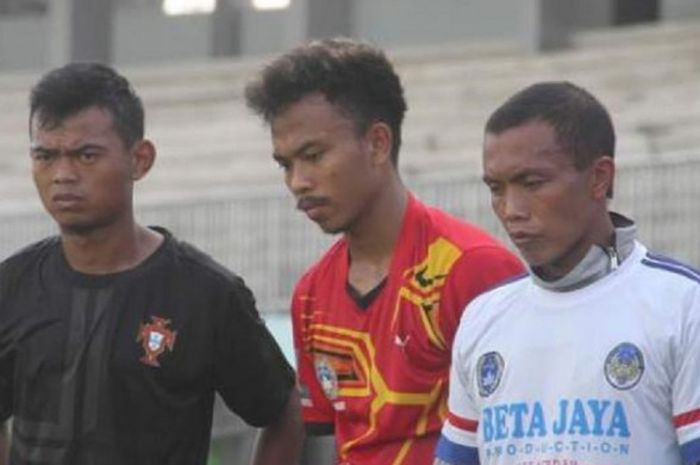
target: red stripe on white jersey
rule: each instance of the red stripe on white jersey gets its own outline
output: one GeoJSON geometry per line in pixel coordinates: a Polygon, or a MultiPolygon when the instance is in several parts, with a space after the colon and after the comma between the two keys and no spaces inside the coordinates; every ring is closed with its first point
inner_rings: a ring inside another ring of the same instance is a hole
{"type": "Polygon", "coordinates": [[[456,415],[449,411],[448,416],[448,421],[454,426],[460,429],[473,433],[477,432],[478,425],[478,421],[468,419],[460,417],[456,415]]]}

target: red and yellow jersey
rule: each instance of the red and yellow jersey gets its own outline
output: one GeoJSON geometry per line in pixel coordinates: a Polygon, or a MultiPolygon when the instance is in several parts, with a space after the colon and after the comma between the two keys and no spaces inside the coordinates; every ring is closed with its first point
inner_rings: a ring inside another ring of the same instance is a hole
{"type": "Polygon", "coordinates": [[[489,235],[409,196],[408,206],[387,279],[382,289],[367,308],[361,308],[347,291],[349,257],[347,243],[342,238],[305,274],[298,284],[293,297],[292,317],[302,395],[304,421],[308,423],[333,424],[335,431],[339,463],[346,465],[388,465],[432,463],[435,444],[447,413],[446,400],[452,340],[463,309],[474,297],[498,283],[523,271],[520,261],[489,235]]]}

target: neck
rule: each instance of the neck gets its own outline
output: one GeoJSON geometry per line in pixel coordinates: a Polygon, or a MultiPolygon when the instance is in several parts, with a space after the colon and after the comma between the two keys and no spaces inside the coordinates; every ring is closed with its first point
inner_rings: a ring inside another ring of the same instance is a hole
{"type": "Polygon", "coordinates": [[[613,244],[615,229],[609,214],[606,209],[592,221],[588,234],[583,235],[580,240],[576,243],[560,258],[542,266],[533,267],[533,271],[542,279],[546,281],[554,281],[559,279],[566,275],[576,267],[586,256],[591,247],[595,245],[605,248],[613,244]]]}
{"type": "Polygon", "coordinates": [[[348,242],[350,255],[353,262],[360,261],[381,265],[386,264],[391,257],[400,232],[408,200],[407,190],[399,180],[395,180],[387,185],[368,208],[362,218],[345,234],[348,242]]]}
{"type": "Polygon", "coordinates": [[[136,267],[155,251],[164,238],[159,233],[139,225],[132,221],[120,227],[114,226],[96,229],[85,233],[78,233],[62,231],[61,236],[63,250],[67,261],[72,268],[81,273],[97,275],[116,273],[128,270],[136,267]]]}
{"type": "Polygon", "coordinates": [[[599,242],[592,244],[585,255],[568,273],[553,280],[547,278],[536,269],[532,269],[534,282],[541,287],[555,292],[566,292],[584,287],[591,283],[603,278],[616,269],[634,251],[636,232],[636,227],[633,221],[616,213],[611,213],[609,216],[615,229],[611,239],[607,243],[599,242]]]}

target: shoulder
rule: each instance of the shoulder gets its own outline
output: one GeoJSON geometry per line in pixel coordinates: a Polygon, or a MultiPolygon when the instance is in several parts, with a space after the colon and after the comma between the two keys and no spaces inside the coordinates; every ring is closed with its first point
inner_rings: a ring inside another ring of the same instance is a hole
{"type": "Polygon", "coordinates": [[[323,255],[306,270],[298,281],[296,287],[297,290],[310,288],[314,286],[319,282],[323,282],[335,276],[339,268],[347,258],[347,251],[345,238],[341,238],[334,243],[323,255]]]}
{"type": "Polygon", "coordinates": [[[700,271],[681,261],[653,252],[643,249],[643,254],[638,263],[637,274],[633,275],[627,284],[626,289],[642,299],[652,308],[656,308],[660,318],[668,318],[669,312],[678,311],[676,315],[683,319],[689,318],[695,320],[700,320],[700,271]]]}
{"type": "Polygon", "coordinates": [[[56,250],[60,245],[60,238],[56,235],[31,244],[21,249],[0,263],[0,279],[10,279],[14,276],[21,275],[25,270],[29,269],[44,259],[49,254],[56,250]]]}
{"type": "Polygon", "coordinates": [[[687,286],[691,288],[700,288],[700,270],[697,269],[683,262],[664,255],[647,250],[646,249],[644,254],[640,261],[643,268],[648,274],[657,278],[687,286]]]}
{"type": "Polygon", "coordinates": [[[474,299],[473,306],[489,307],[497,305],[501,305],[509,303],[521,298],[526,291],[531,281],[528,273],[522,273],[505,280],[486,291],[474,299]]]}
{"type": "Polygon", "coordinates": [[[683,303],[691,299],[696,300],[700,299],[700,271],[683,262],[649,250],[641,244],[637,243],[634,251],[630,258],[629,272],[623,274],[626,292],[633,292],[637,296],[646,300],[649,304],[654,305],[659,302],[664,302],[669,309],[672,303],[683,303]]]}
{"type": "Polygon", "coordinates": [[[214,259],[208,254],[189,242],[178,239],[171,235],[165,239],[169,241],[167,253],[168,253],[171,267],[170,272],[184,275],[194,287],[203,285],[207,288],[217,287],[225,289],[238,288],[246,288],[243,280],[238,274],[214,259]]]}
{"type": "Polygon", "coordinates": [[[477,296],[468,304],[461,318],[461,325],[482,325],[487,327],[493,324],[494,319],[500,318],[507,314],[509,310],[515,307],[523,298],[530,282],[529,275],[525,274],[521,274],[506,280],[477,296]]]}
{"type": "Polygon", "coordinates": [[[505,255],[513,255],[496,237],[479,227],[444,211],[438,208],[418,203],[418,207],[423,209],[424,213],[423,218],[427,225],[434,233],[445,238],[452,243],[465,252],[474,250],[485,249],[499,252],[505,255]]]}
{"type": "Polygon", "coordinates": [[[495,273],[495,282],[500,282],[506,276],[520,275],[524,273],[524,266],[520,259],[494,236],[479,227],[453,216],[437,208],[425,206],[426,220],[431,230],[431,236],[441,238],[457,250],[460,256],[456,266],[454,272],[461,275],[480,275],[486,279],[490,274],[495,273]]]}
{"type": "Polygon", "coordinates": [[[482,341],[489,338],[494,334],[500,333],[509,319],[513,316],[513,312],[518,312],[530,279],[526,275],[522,275],[478,296],[468,304],[459,321],[454,341],[453,354],[457,357],[464,357],[469,353],[482,341]]]}

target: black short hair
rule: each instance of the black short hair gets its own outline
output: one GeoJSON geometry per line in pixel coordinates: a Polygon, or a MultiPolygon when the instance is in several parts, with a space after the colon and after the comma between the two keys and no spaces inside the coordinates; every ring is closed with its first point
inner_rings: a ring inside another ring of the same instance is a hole
{"type": "Polygon", "coordinates": [[[498,134],[509,129],[534,121],[544,121],[554,129],[559,144],[574,157],[574,164],[579,170],[589,166],[592,161],[603,156],[614,157],[615,147],[615,134],[612,122],[608,111],[594,96],[584,89],[566,81],[536,83],[514,94],[491,115],[486,124],[485,133],[498,134]]]}
{"type": "Polygon", "coordinates": [[[311,93],[319,92],[332,104],[351,119],[358,133],[364,133],[375,121],[385,122],[391,129],[393,137],[392,152],[392,161],[396,166],[401,142],[401,125],[407,108],[400,79],[383,52],[377,48],[365,43],[345,38],[334,38],[311,42],[294,49],[269,63],[254,80],[246,86],[245,95],[248,106],[269,123],[290,105],[311,93]]]}
{"type": "Polygon", "coordinates": [[[137,141],[144,137],[144,112],[141,100],[127,80],[113,69],[105,65],[96,63],[72,63],[53,70],[44,75],[32,89],[30,96],[30,122],[36,114],[39,126],[49,128],[57,126],[68,117],[91,107],[97,107],[109,112],[112,116],[115,128],[126,147],[130,147],[137,141]]]}

